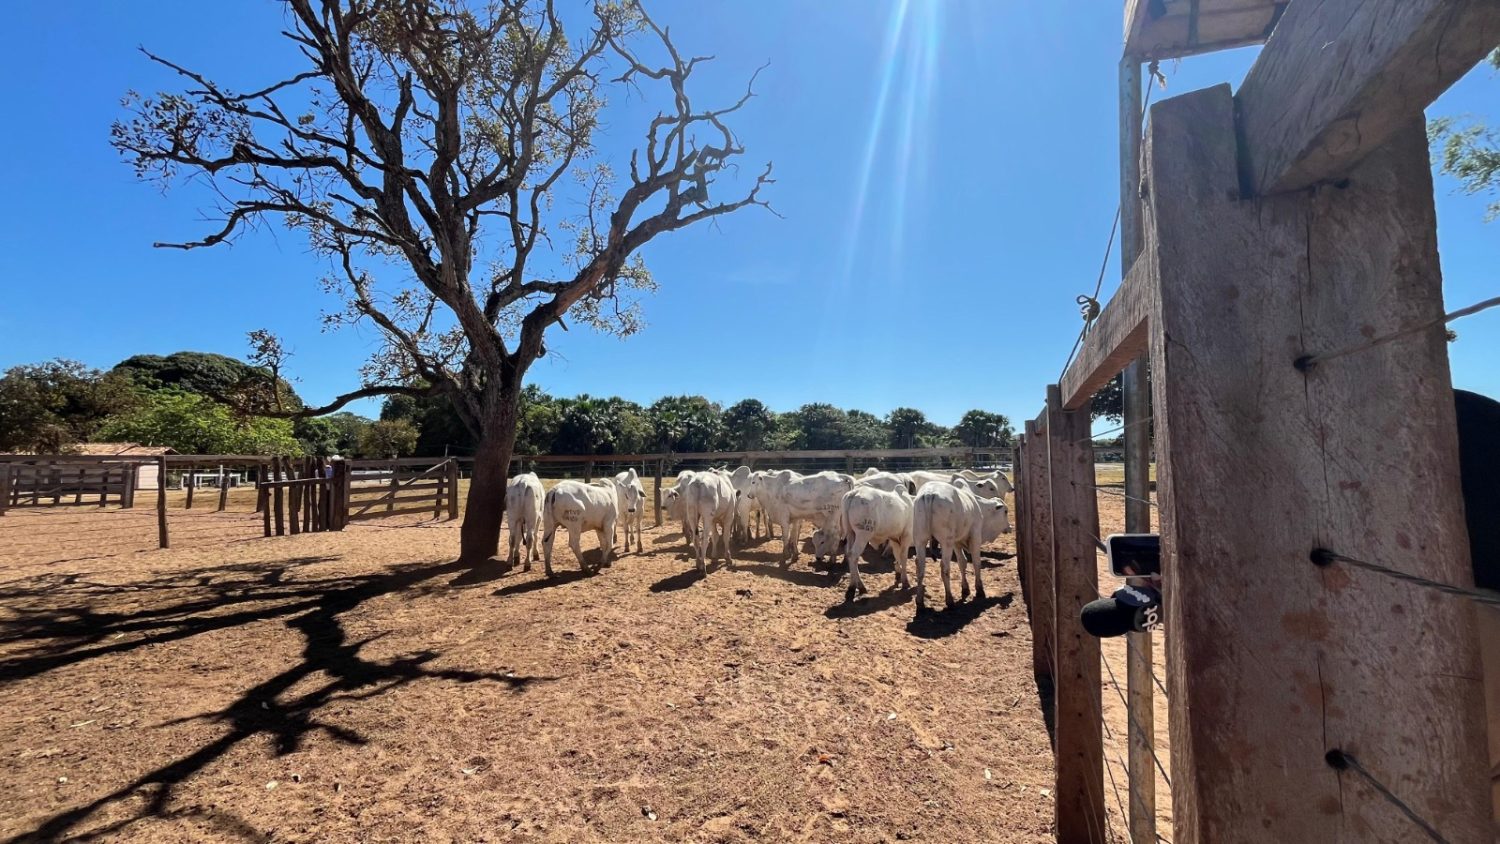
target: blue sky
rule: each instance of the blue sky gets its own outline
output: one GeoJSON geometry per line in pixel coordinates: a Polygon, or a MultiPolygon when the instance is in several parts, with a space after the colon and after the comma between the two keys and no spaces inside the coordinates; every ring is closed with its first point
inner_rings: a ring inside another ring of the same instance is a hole
{"type": "MultiPolygon", "coordinates": [[[[701,393],[725,403],[756,396],[780,411],[818,400],[880,413],[908,404],[949,425],[971,406],[999,410],[1017,420],[1036,413],[1080,326],[1073,297],[1092,290],[1117,198],[1115,89],[1121,12],[1115,3],[964,0],[656,0],[649,6],[685,51],[719,57],[697,89],[702,102],[728,102],[755,68],[768,61],[755,99],[735,122],[752,164],[775,161],[777,183],[768,194],[782,218],[751,208],[714,226],[665,235],[644,250],[661,290],[645,301],[649,328],[625,342],[576,326],[548,341],[556,355],[537,363],[529,378],[555,394],[617,394],[644,403],[664,394],[701,393]]],[[[266,326],[287,339],[299,391],[316,403],[356,385],[358,366],[376,344],[372,328],[322,333],[319,311],[336,307],[316,283],[326,270],[298,234],[277,228],[247,235],[231,247],[187,252],[153,249],[152,242],[202,235],[206,194],[190,187],[165,193],[136,180],[107,143],[124,91],[179,87],[135,50],[139,44],[240,89],[276,79],[290,64],[279,3],[254,1],[71,2],[12,7],[9,46],[0,56],[11,122],[0,138],[6,199],[0,209],[0,368],[64,355],[104,368],[131,354],[195,349],[243,356],[245,331],[266,326]]],[[[1495,294],[1500,225],[1483,222],[1485,199],[1460,195],[1440,176],[1436,198],[1449,309],[1495,294]]],[[[1456,385],[1500,395],[1500,315],[1491,312],[1456,323],[1461,339],[1451,347],[1456,385]]],[[[1256,51],[1241,50],[1163,65],[1171,95],[1242,77],[1256,51]]],[[[1496,117],[1500,79],[1483,67],[1458,83],[1429,113],[1496,117]]],[[[620,156],[635,142],[646,104],[624,98],[612,109],[602,147],[620,156]]],[[[1117,284],[1118,266],[1112,260],[1105,290],[1117,284]]]]}

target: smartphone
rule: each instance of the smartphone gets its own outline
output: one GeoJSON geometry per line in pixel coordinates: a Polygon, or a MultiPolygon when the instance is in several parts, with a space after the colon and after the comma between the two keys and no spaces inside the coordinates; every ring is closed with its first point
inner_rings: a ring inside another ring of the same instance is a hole
{"type": "Polygon", "coordinates": [[[1107,537],[1106,544],[1112,573],[1118,577],[1145,577],[1160,575],[1160,537],[1156,534],[1113,534],[1107,537]]]}

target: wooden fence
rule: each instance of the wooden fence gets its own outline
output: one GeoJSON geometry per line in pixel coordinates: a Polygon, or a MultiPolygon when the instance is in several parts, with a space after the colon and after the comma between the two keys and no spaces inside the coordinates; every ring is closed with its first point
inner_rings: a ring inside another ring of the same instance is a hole
{"type": "Polygon", "coordinates": [[[53,460],[0,462],[0,516],[9,508],[53,506],[92,506],[105,507],[112,503],[128,509],[133,506],[138,464],[129,462],[80,461],[75,459],[53,460]]]}
{"type": "Polygon", "coordinates": [[[446,513],[449,520],[458,518],[459,463],[454,459],[408,458],[406,459],[340,461],[344,468],[340,482],[345,522],[402,515],[430,513],[435,521],[446,513]]]}
{"type": "MultiPolygon", "coordinates": [[[[1090,397],[1124,368],[1149,359],[1151,416],[1126,420],[1126,451],[1153,427],[1158,457],[1157,515],[1161,534],[1174,842],[1491,841],[1493,836],[1479,652],[1471,606],[1441,590],[1472,588],[1458,466],[1424,107],[1500,43],[1500,3],[1471,0],[1367,0],[1363,3],[1295,1],[1265,5],[1274,31],[1236,95],[1223,85],[1153,105],[1140,157],[1126,143],[1122,192],[1126,277],[1020,441],[1017,468],[1018,545],[1039,681],[1055,686],[1056,840],[1102,844],[1109,838],[1102,778],[1100,647],[1078,624],[1081,606],[1097,597],[1098,514],[1088,442],[1090,397]],[[1140,220],[1138,248],[1131,244],[1130,221],[1140,220]]],[[[1139,86],[1139,62],[1212,48],[1199,38],[1200,5],[1183,17],[1131,0],[1126,63],[1139,86]],[[1140,36],[1158,21],[1184,24],[1183,38],[1140,36]]],[[[1139,728],[1151,705],[1149,677],[1130,672],[1130,830],[1136,844],[1155,841],[1149,737],[1139,728]]],[[[1215,28],[1209,41],[1225,45],[1262,38],[1215,28]]],[[[1139,131],[1138,111],[1121,115],[1127,139],[1139,131]]]]}

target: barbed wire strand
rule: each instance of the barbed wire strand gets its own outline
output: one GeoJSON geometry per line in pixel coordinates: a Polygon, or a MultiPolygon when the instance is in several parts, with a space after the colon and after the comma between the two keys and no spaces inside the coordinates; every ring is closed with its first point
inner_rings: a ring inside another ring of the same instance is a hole
{"type": "Polygon", "coordinates": [[[1330,766],[1341,772],[1351,770],[1363,777],[1368,784],[1426,834],[1431,840],[1440,844],[1450,843],[1430,824],[1359,763],[1353,755],[1335,748],[1325,755],[1325,759],[1330,766]]]}
{"type": "Polygon", "coordinates": [[[1398,580],[1446,594],[1465,598],[1488,605],[1500,607],[1500,592],[1486,589],[1460,587],[1422,577],[1375,563],[1355,558],[1326,549],[1318,548],[1313,550],[1310,556],[1313,564],[1323,567],[1335,562],[1340,562],[1398,580]]]}
{"type": "MultiPolygon", "coordinates": [[[[1129,423],[1121,424],[1097,433],[1093,433],[1089,436],[1076,442],[1090,442],[1101,437],[1114,433],[1120,433],[1132,427],[1152,421],[1152,416],[1148,414],[1147,416],[1129,423]]],[[[1112,448],[1112,446],[1104,446],[1107,448],[1112,448]]]]}
{"type": "Polygon", "coordinates": [[[1394,332],[1362,344],[1335,351],[1309,355],[1298,358],[1293,364],[1300,370],[1305,371],[1319,363],[1368,350],[1404,337],[1423,332],[1456,320],[1500,305],[1500,297],[1495,297],[1446,314],[1438,318],[1394,332]]]}

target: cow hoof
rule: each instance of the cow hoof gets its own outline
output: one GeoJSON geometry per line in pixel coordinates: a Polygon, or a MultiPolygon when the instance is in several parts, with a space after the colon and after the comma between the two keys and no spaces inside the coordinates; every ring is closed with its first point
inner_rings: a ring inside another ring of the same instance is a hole
{"type": "Polygon", "coordinates": [[[953,608],[957,604],[951,596],[945,598],[945,605],[949,608],[953,608]]]}
{"type": "Polygon", "coordinates": [[[856,596],[856,592],[855,587],[851,586],[846,589],[844,597],[844,602],[847,604],[853,602],[856,596]]]}
{"type": "Polygon", "coordinates": [[[977,589],[975,592],[976,601],[986,601],[986,594],[983,589],[977,589]]]}

